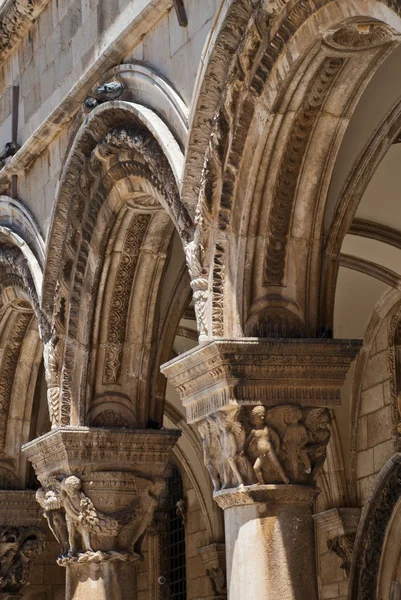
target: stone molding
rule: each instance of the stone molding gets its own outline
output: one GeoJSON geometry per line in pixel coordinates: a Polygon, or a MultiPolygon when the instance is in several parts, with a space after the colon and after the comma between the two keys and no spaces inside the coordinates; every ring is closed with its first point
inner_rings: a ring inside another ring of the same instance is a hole
{"type": "Polygon", "coordinates": [[[0,524],[7,524],[8,526],[17,527],[21,526],[26,527],[38,527],[43,524],[42,512],[35,499],[35,492],[27,490],[0,490],[0,524]]]}
{"type": "Polygon", "coordinates": [[[131,472],[137,469],[147,469],[149,475],[162,476],[173,446],[181,434],[179,430],[124,430],[101,428],[77,427],[66,427],[57,429],[40,437],[24,446],[23,451],[32,464],[40,482],[44,485],[56,478],[64,477],[70,475],[81,475],[93,481],[94,474],[102,474],[106,471],[131,472]]]}
{"type": "Polygon", "coordinates": [[[361,513],[361,509],[357,507],[344,507],[342,508],[335,508],[313,515],[313,518],[319,531],[329,531],[332,533],[332,537],[353,534],[357,531],[361,513]]]}
{"type": "Polygon", "coordinates": [[[29,29],[47,4],[49,0],[6,0],[3,6],[0,10],[0,65],[4,62],[11,51],[13,51],[21,40],[25,37],[29,29]]]}
{"type": "Polygon", "coordinates": [[[221,339],[200,346],[163,365],[161,369],[170,382],[177,390],[186,409],[187,421],[191,423],[198,421],[217,410],[227,407],[234,402],[240,405],[257,405],[261,403],[267,406],[295,404],[300,406],[325,407],[337,406],[341,403],[340,392],[351,363],[357,355],[362,343],[358,340],[315,340],[311,339],[291,340],[270,340],[251,338],[243,338],[237,340],[221,339]]]}
{"type": "Polygon", "coordinates": [[[363,600],[376,600],[376,593],[383,548],[385,543],[386,531],[401,496],[401,454],[397,452],[388,462],[382,470],[378,477],[375,488],[372,493],[369,501],[362,510],[361,521],[356,536],[350,575],[349,600],[356,598],[363,598],[363,600]]]}
{"type": "Polygon", "coordinates": [[[313,504],[319,492],[316,488],[308,486],[294,485],[254,485],[238,489],[224,490],[214,494],[214,498],[217,503],[223,510],[237,506],[271,502],[313,504]]]}

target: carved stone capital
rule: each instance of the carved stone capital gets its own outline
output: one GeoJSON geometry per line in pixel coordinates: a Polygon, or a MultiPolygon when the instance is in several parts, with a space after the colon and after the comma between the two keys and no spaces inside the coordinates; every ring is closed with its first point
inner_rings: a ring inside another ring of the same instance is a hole
{"type": "Polygon", "coordinates": [[[3,594],[17,594],[24,585],[28,584],[31,563],[34,558],[43,551],[45,534],[37,527],[16,527],[5,525],[7,526],[0,526],[0,589],[3,594]]]}
{"type": "Polygon", "coordinates": [[[66,428],[53,431],[27,445],[24,449],[43,487],[36,494],[37,500],[42,507],[49,526],[62,549],[57,563],[62,566],[77,564],[107,562],[133,562],[139,559],[143,535],[151,521],[160,496],[164,488],[164,474],[172,447],[180,435],[179,431],[157,430],[124,431],[88,428],[66,428]]]}
{"type": "Polygon", "coordinates": [[[198,347],[163,366],[162,371],[177,390],[186,409],[188,423],[197,423],[202,440],[204,463],[210,474],[215,491],[258,484],[300,484],[313,486],[323,466],[330,437],[331,414],[327,408],[341,403],[340,391],[351,364],[362,345],[358,340],[274,340],[243,338],[235,340],[220,339],[198,347]]]}
{"type": "Polygon", "coordinates": [[[351,364],[361,348],[361,341],[355,340],[294,339],[270,340],[251,338],[242,338],[234,340],[225,339],[212,341],[196,348],[163,365],[162,371],[180,395],[189,423],[196,422],[216,411],[227,407],[234,402],[240,405],[259,405],[274,406],[282,404],[293,404],[312,407],[331,407],[340,405],[341,401],[340,391],[351,364]]]}

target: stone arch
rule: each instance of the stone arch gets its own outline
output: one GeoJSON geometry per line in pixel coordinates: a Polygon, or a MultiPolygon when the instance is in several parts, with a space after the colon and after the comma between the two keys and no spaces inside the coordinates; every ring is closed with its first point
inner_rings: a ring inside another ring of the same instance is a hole
{"type": "MultiPolygon", "coordinates": [[[[18,201],[1,195],[0,200],[0,347],[1,351],[0,372],[0,453],[2,457],[0,464],[0,488],[25,488],[27,476],[27,461],[17,449],[30,440],[32,412],[40,369],[43,364],[43,347],[42,340],[48,335],[49,327],[40,307],[42,287],[43,240],[30,212],[18,201]]],[[[41,402],[47,403],[45,394],[41,402]]]]}
{"type": "Polygon", "coordinates": [[[322,322],[319,313],[321,250],[325,203],[331,175],[348,120],[375,71],[397,45],[400,28],[399,8],[396,2],[318,2],[287,3],[281,2],[233,3],[232,14],[227,14],[216,44],[225,42],[228,50],[219,60],[209,48],[210,59],[199,96],[198,110],[203,114],[194,118],[188,153],[188,165],[183,186],[183,196],[190,207],[197,206],[196,259],[212,292],[203,298],[207,323],[203,337],[231,335],[267,335],[281,327],[279,334],[292,337],[321,335],[331,324],[322,322]],[[210,92],[211,99],[206,104],[205,95],[217,72],[222,76],[221,102],[210,92]],[[203,174],[196,187],[193,180],[195,168],[201,162],[201,148],[204,161],[203,174]],[[200,134],[199,128],[213,112],[211,135],[200,134]],[[187,197],[191,186],[198,196],[187,197]],[[235,26],[230,18],[234,14],[240,26],[235,26]],[[239,32],[242,27],[245,32],[242,39],[239,32]],[[195,139],[198,147],[190,148],[195,139]]]}
{"type": "Polygon", "coordinates": [[[135,427],[147,427],[156,421],[149,413],[147,371],[151,351],[150,340],[153,331],[157,297],[175,226],[182,242],[191,236],[192,222],[179,197],[179,185],[183,157],[176,141],[160,118],[147,108],[127,102],[117,101],[96,107],[83,124],[72,146],[62,177],[48,241],[44,283],[43,306],[47,314],[51,315],[53,336],[47,352],[52,361],[53,382],[52,387],[53,425],[82,424],[88,422],[99,426],[112,422],[111,405],[120,409],[114,412],[115,425],[120,421],[135,427]],[[136,402],[122,389],[106,390],[107,385],[128,387],[128,381],[119,382],[121,352],[134,353],[134,343],[143,343],[144,350],[131,370],[138,390],[136,413],[131,413],[129,405],[136,402]],[[130,321],[142,332],[136,341],[127,325],[130,321]],[[108,310],[102,298],[112,298],[108,310]],[[141,307],[133,302],[136,293],[141,307]],[[105,358],[110,367],[103,367],[105,358]],[[103,373],[101,382],[96,373],[103,373]]]}
{"type": "Polygon", "coordinates": [[[363,509],[354,547],[350,578],[349,592],[348,596],[349,600],[355,599],[374,600],[378,597],[378,584],[384,586],[383,573],[386,569],[383,559],[386,554],[386,543],[388,544],[393,525],[397,523],[397,513],[399,517],[399,505],[401,494],[401,454],[396,454],[389,460],[380,473],[369,501],[363,509]]]}

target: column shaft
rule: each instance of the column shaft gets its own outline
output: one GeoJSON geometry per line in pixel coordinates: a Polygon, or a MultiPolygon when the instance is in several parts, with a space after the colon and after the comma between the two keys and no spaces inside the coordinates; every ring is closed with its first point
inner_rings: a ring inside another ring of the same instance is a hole
{"type": "Polygon", "coordinates": [[[100,563],[89,563],[81,565],[75,564],[67,567],[66,580],[66,600],[135,600],[136,596],[136,568],[134,564],[121,562],[104,562],[100,563]]]}
{"type": "Polygon", "coordinates": [[[307,502],[284,502],[269,500],[268,501],[227,507],[224,512],[227,556],[228,592],[229,600],[318,600],[316,579],[314,547],[314,536],[311,504],[307,502]]]}

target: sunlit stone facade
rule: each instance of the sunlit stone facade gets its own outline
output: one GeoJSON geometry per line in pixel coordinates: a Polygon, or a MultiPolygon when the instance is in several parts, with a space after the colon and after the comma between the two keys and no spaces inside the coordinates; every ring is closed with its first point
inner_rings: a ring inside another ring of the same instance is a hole
{"type": "Polygon", "coordinates": [[[401,600],[401,222],[399,197],[401,186],[401,2],[395,0],[0,0],[0,600],[401,600]]]}

